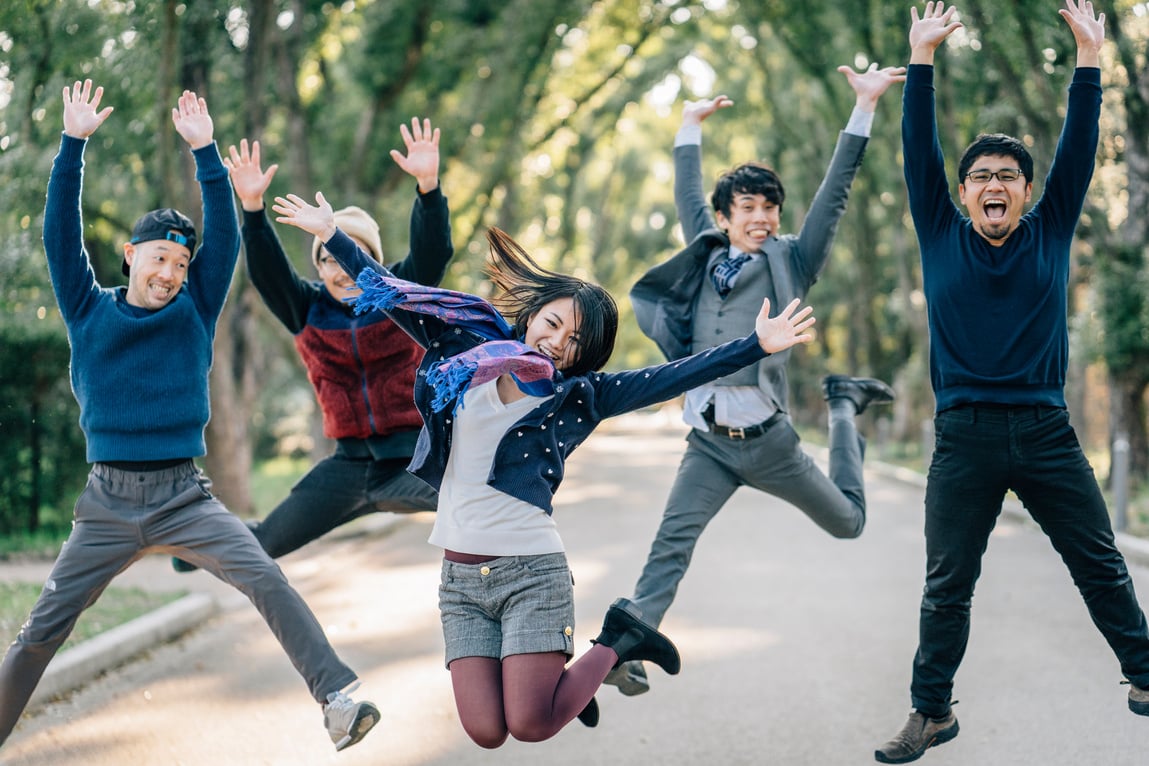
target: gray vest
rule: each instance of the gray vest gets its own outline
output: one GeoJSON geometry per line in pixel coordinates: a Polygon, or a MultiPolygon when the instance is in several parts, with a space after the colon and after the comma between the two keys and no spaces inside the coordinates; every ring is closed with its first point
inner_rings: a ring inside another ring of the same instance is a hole
{"type": "MultiPolygon", "coordinates": [[[[744,265],[731,292],[725,300],[720,299],[710,279],[710,269],[717,259],[711,258],[693,313],[693,335],[691,353],[695,354],[725,342],[743,338],[754,331],[755,319],[761,309],[763,297],[771,299],[771,312],[775,313],[777,309],[774,286],[768,267],[767,258],[761,255],[744,265]]],[[[780,367],[787,353],[770,356],[758,363],[716,380],[715,386],[759,386],[759,365],[767,364],[780,367]]],[[[774,395],[779,405],[785,400],[772,392],[766,392],[774,395]]]]}

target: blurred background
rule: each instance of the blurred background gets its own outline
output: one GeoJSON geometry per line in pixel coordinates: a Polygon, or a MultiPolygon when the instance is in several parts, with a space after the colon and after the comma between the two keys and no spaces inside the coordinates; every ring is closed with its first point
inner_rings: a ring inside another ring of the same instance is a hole
{"type": "MultiPolygon", "coordinates": [[[[0,536],[15,546],[62,540],[88,469],[67,374],[68,343],[49,283],[41,241],[44,193],[62,126],[61,90],[77,79],[92,78],[115,111],[88,143],[83,204],[85,242],[103,286],[121,285],[121,249],[137,216],[154,207],[175,206],[201,221],[192,158],[171,124],[170,111],[184,88],[206,97],[221,151],[245,138],[261,140],[264,164],[280,164],[271,194],[324,192],[335,207],[358,204],[378,217],[388,261],[405,256],[414,184],[387,155],[403,146],[398,126],[418,115],[442,130],[442,188],[450,200],[456,255],[445,285],[484,294],[485,228],[497,224],[548,266],[599,281],[614,293],[624,314],[612,369],[662,361],[633,321],[626,295],[639,274],[683,246],[673,204],[671,151],[683,100],[728,94],[736,103],[704,124],[704,178],[742,162],[759,159],[777,169],[787,189],[782,231],[797,232],[855,100],[838,66],[905,65],[910,4],[885,0],[703,0],[360,0],[340,3],[309,0],[7,0],[0,9],[0,536]]],[[[1071,415],[1123,526],[1135,532],[1149,527],[1145,396],[1149,371],[1149,4],[1129,0],[1097,3],[1107,17],[1101,146],[1072,262],[1070,401],[1071,415]]],[[[809,297],[820,319],[817,343],[794,355],[791,370],[793,419],[816,443],[825,417],[818,380],[826,373],[883,377],[899,390],[896,405],[864,415],[872,455],[922,468],[932,442],[927,338],[916,241],[908,216],[900,159],[900,85],[884,95],[829,266],[809,297]]],[[[223,500],[240,515],[264,514],[316,455],[327,454],[311,389],[288,335],[263,306],[240,265],[217,336],[206,468],[223,500]]],[[[938,59],[937,93],[942,141],[952,182],[957,156],[979,132],[1004,132],[1023,138],[1035,157],[1035,200],[1058,139],[1076,48],[1054,0],[965,1],[958,5],[965,28],[950,37],[938,59]]],[[[301,274],[313,276],[308,238],[288,226],[277,230],[301,274]]]]}

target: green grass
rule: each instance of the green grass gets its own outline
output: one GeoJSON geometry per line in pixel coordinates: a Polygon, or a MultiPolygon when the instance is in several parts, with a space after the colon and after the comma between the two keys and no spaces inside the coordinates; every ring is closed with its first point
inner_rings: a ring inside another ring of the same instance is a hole
{"type": "MultiPolygon", "coordinates": [[[[63,646],[65,650],[78,643],[145,614],[183,596],[186,592],[149,592],[136,588],[109,587],[95,604],[83,613],[77,623],[75,629],[63,646]]],[[[0,583],[0,634],[6,642],[15,637],[43,588],[40,584],[26,583],[0,583]]]]}
{"type": "Polygon", "coordinates": [[[263,518],[283,500],[300,477],[313,466],[308,459],[281,457],[262,462],[257,465],[251,478],[250,490],[257,517],[263,518]]]}

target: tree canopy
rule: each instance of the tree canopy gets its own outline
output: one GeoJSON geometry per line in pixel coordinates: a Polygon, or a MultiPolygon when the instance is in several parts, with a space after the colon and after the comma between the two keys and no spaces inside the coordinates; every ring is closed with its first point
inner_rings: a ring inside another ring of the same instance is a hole
{"type": "MultiPolygon", "coordinates": [[[[85,241],[103,285],[118,285],[121,247],[135,218],[147,209],[171,205],[200,218],[191,160],[171,126],[170,111],[182,89],[193,89],[208,100],[221,150],[245,138],[261,140],[265,162],[281,165],[271,189],[365,207],[382,222],[385,252],[395,260],[405,254],[413,185],[387,154],[402,145],[397,127],[418,115],[442,129],[443,188],[450,200],[457,253],[448,286],[483,293],[484,228],[497,224],[546,264],[597,280],[622,299],[641,271],[683,246],[673,207],[671,150],[683,100],[726,93],[736,104],[704,125],[705,176],[753,158],[775,167],[787,186],[783,230],[796,231],[853,105],[853,95],[836,66],[903,65],[908,59],[909,7],[876,0],[812,0],[802,4],[724,0],[216,0],[11,0],[0,8],[0,239],[3,358],[0,370],[0,450],[15,469],[0,487],[0,530],[26,527],[41,506],[65,505],[84,473],[82,445],[67,384],[67,348],[39,244],[46,179],[59,142],[62,87],[91,77],[115,111],[87,148],[83,208],[85,241]]],[[[1098,167],[1075,252],[1071,394],[1075,417],[1129,431],[1138,476],[1149,467],[1143,400],[1149,381],[1149,307],[1144,299],[1149,241],[1149,5],[1116,0],[1106,5],[1105,102],[1098,167]]],[[[896,382],[895,433],[909,439],[932,410],[916,240],[909,224],[900,163],[900,88],[893,88],[879,103],[872,137],[826,272],[809,297],[819,315],[819,341],[793,358],[793,399],[798,418],[817,418],[818,378],[829,371],[876,375],[896,382]]],[[[1073,37],[1048,0],[958,2],[964,26],[939,55],[938,100],[946,157],[950,165],[979,131],[1021,136],[1034,155],[1040,180],[1056,145],[1075,59],[1073,37]]],[[[273,449],[276,424],[310,406],[309,388],[286,334],[271,320],[240,268],[217,337],[207,466],[223,499],[238,512],[252,511],[246,481],[257,449],[273,449]]],[[[624,299],[616,368],[655,362],[656,348],[640,335],[624,299]]],[[[282,226],[278,231],[301,273],[311,270],[307,239],[282,226]]]]}

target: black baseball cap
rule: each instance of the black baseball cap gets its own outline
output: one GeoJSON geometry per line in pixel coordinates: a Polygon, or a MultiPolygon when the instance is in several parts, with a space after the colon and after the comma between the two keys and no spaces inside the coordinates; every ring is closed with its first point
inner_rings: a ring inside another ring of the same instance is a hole
{"type": "MultiPolygon", "coordinates": [[[[163,208],[150,211],[138,219],[133,228],[130,243],[134,244],[156,240],[169,240],[188,247],[191,259],[195,256],[197,239],[194,225],[189,218],[177,210],[170,208],[163,208]]],[[[130,273],[129,266],[125,258],[122,264],[122,273],[127,277],[130,273]]]]}

